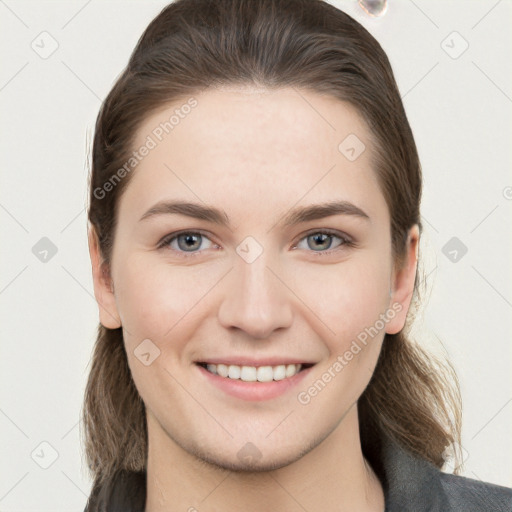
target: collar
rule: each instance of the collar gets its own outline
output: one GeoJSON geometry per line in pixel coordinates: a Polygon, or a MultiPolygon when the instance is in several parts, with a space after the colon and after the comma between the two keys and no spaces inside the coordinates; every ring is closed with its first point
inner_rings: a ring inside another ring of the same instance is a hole
{"type": "Polygon", "coordinates": [[[384,512],[443,512],[450,509],[449,501],[442,484],[441,477],[441,471],[431,463],[421,458],[415,456],[401,447],[393,440],[387,437],[382,437],[381,444],[380,463],[374,469],[381,480],[384,490],[386,507],[384,512]]]}

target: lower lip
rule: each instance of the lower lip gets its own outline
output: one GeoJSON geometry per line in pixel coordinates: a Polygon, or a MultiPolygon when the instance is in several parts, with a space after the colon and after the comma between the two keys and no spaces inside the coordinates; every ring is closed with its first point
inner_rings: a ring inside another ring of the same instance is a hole
{"type": "Polygon", "coordinates": [[[306,368],[293,376],[278,381],[262,382],[249,382],[221,377],[210,372],[200,365],[196,365],[200,372],[215,386],[230,395],[248,401],[263,401],[278,397],[284,394],[299,384],[313,367],[306,368]]]}

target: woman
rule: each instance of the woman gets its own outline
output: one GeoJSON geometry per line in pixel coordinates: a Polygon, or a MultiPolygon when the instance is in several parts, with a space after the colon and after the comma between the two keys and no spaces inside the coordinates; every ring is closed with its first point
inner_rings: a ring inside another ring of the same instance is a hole
{"type": "Polygon", "coordinates": [[[449,366],[442,365],[406,337],[411,303],[422,283],[417,270],[420,223],[421,172],[416,148],[388,59],[377,41],[352,18],[321,0],[178,0],[162,11],[147,28],[99,113],[94,137],[89,214],[89,244],[100,323],[85,399],[84,418],[88,462],[95,481],[86,511],[240,510],[405,511],[512,511],[512,490],[441,472],[448,451],[460,442],[460,409],[458,389],[449,366]]]}

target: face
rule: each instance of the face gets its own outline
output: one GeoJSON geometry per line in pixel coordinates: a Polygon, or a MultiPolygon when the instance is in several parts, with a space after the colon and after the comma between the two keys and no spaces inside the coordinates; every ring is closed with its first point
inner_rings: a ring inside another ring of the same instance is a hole
{"type": "Polygon", "coordinates": [[[344,425],[342,421],[364,390],[374,370],[385,333],[396,333],[403,327],[413,287],[417,236],[412,231],[405,267],[396,270],[392,254],[389,212],[372,166],[370,133],[356,110],[341,101],[309,91],[282,89],[273,91],[239,87],[209,90],[194,97],[197,102],[167,133],[158,130],[186,100],[160,110],[141,125],[133,147],[153,146],[137,165],[120,200],[110,271],[113,288],[100,279],[98,249],[91,234],[90,244],[101,323],[110,329],[122,326],[128,360],[136,386],[146,406],[150,436],[169,439],[188,452],[223,467],[235,469],[269,469],[292,463],[344,425]],[[310,208],[328,203],[338,208],[310,208]],[[215,210],[200,216],[199,208],[215,210]],[[192,203],[197,206],[179,206],[175,203],[192,203]]]}

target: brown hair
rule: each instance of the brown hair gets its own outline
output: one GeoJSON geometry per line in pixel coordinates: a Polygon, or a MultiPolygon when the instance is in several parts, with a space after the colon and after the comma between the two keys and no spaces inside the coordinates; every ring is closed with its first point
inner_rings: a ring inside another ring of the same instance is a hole
{"type": "MultiPolygon", "coordinates": [[[[421,169],[415,144],[388,58],[379,44],[364,27],[342,11],[321,0],[177,0],[165,8],[147,27],[131,56],[128,64],[102,105],[96,122],[92,153],[88,218],[96,234],[106,271],[109,267],[119,200],[133,172],[119,179],[119,171],[130,158],[135,132],[149,115],[166,104],[186,99],[206,89],[224,84],[257,85],[269,88],[294,87],[332,96],[353,105],[365,120],[374,140],[374,168],[391,215],[391,234],[395,258],[399,263],[405,251],[408,229],[416,223],[420,228],[421,169]],[[114,185],[105,193],[108,180],[114,185]]],[[[410,451],[441,468],[444,448],[460,440],[460,396],[452,368],[429,355],[403,332],[386,336],[374,374],[358,403],[363,451],[368,456],[379,437],[387,435],[410,451]]],[[[107,501],[116,475],[144,474],[147,460],[147,436],[144,405],[133,382],[127,361],[121,328],[112,330],[99,325],[85,396],[83,416],[87,462],[94,477],[94,485],[87,510],[100,510],[100,500],[107,501]]],[[[420,282],[417,272],[415,287],[415,300],[420,282]]]]}

